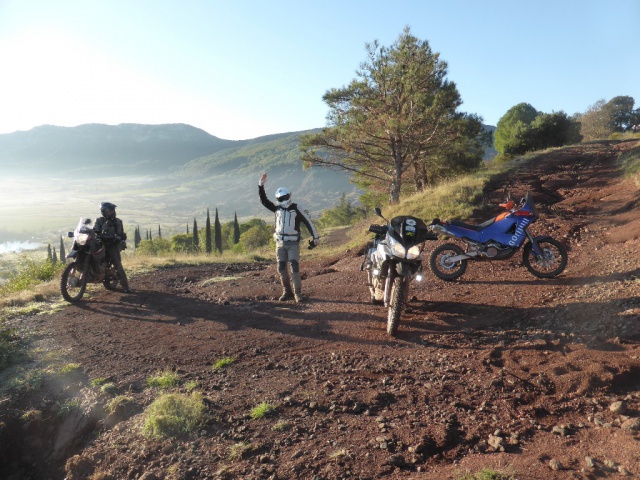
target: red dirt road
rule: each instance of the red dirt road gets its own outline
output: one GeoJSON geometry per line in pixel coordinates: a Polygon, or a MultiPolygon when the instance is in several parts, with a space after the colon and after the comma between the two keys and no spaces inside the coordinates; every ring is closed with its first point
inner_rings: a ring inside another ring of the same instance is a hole
{"type": "MultiPolygon", "coordinates": [[[[308,304],[280,303],[274,263],[168,268],[132,279],[133,295],[96,289],[91,297],[52,316],[20,318],[13,322],[39,333],[43,345],[63,349],[69,361],[80,363],[85,376],[50,392],[58,403],[71,396],[82,397],[83,414],[53,427],[41,420],[22,427],[13,458],[4,457],[9,472],[31,471],[32,478],[139,478],[150,479],[251,478],[291,479],[390,478],[453,479],[489,467],[522,479],[591,479],[622,476],[640,479],[640,236],[639,192],[635,184],[622,178],[615,158],[638,142],[600,142],[547,153],[538,163],[493,184],[486,194],[487,204],[498,205],[507,179],[516,198],[531,190],[542,217],[532,228],[534,234],[548,234],[564,242],[570,250],[567,270],[557,279],[540,280],[526,272],[519,254],[506,262],[472,263],[459,282],[444,283],[429,273],[401,321],[397,339],[385,333],[386,309],[370,304],[359,252],[352,251],[316,262],[302,257],[303,285],[308,304]],[[151,441],[140,434],[141,413],[160,392],[146,387],[146,378],[166,368],[179,373],[183,386],[192,381],[205,396],[210,422],[192,437],[151,441]],[[109,397],[85,382],[106,376],[134,405],[121,415],[107,416],[102,407],[109,397]],[[249,411],[263,401],[277,407],[270,417],[253,420],[249,411]],[[225,356],[236,360],[226,369],[214,370],[211,365],[225,356]]],[[[12,419],[29,408],[51,409],[53,404],[41,399],[34,405],[10,405],[12,419]]],[[[469,221],[482,221],[498,211],[490,205],[469,221]]]]}

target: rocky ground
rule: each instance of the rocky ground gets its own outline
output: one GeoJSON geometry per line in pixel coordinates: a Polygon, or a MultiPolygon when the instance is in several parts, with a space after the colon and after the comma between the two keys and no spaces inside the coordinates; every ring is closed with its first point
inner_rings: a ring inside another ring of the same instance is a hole
{"type": "Polygon", "coordinates": [[[340,479],[344,478],[453,479],[488,467],[520,479],[559,479],[640,478],[640,214],[637,209],[640,193],[634,183],[622,178],[615,158],[638,142],[600,142],[554,151],[521,171],[496,181],[486,192],[486,206],[469,221],[481,221],[496,213],[506,181],[517,198],[530,189],[542,215],[531,230],[562,240],[569,249],[569,265],[560,278],[537,280],[521,264],[521,256],[502,262],[471,263],[462,279],[448,284],[429,274],[403,315],[397,339],[385,334],[386,309],[370,304],[359,249],[346,250],[333,257],[302,261],[306,304],[281,303],[274,263],[168,268],[132,279],[133,295],[95,289],[90,297],[53,315],[24,317],[12,321],[31,332],[43,351],[63,351],[68,361],[81,364],[81,371],[17,403],[3,402],[0,459],[7,478],[93,479],[340,479]],[[145,385],[147,378],[167,368],[179,374],[182,392],[194,385],[204,396],[209,421],[190,437],[151,440],[141,435],[141,413],[161,393],[145,385]],[[111,415],[102,408],[115,394],[127,395],[132,403],[111,415]],[[251,409],[264,401],[276,408],[262,419],[250,418],[251,409]],[[80,406],[65,416],[54,416],[68,398],[82,398],[80,406]],[[88,383],[95,378],[108,378],[117,390],[108,394],[88,383]],[[212,365],[226,356],[235,360],[227,368],[214,369],[212,365]]]}

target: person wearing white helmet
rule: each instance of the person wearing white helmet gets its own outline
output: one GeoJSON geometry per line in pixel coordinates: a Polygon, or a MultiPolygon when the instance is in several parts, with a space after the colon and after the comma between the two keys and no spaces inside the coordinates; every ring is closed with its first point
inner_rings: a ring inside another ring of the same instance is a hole
{"type": "Polygon", "coordinates": [[[259,180],[259,195],[261,202],[266,208],[275,213],[274,238],[276,245],[276,255],[278,263],[278,270],[283,288],[283,294],[278,300],[282,301],[293,299],[298,303],[303,301],[301,290],[301,277],[299,267],[300,248],[299,243],[301,238],[300,223],[304,224],[313,238],[310,242],[310,248],[318,245],[319,241],[316,229],[308,215],[291,201],[291,191],[285,187],[278,188],[275,193],[276,204],[269,200],[266,195],[264,185],[267,180],[267,174],[263,173],[259,180]],[[291,277],[287,266],[287,262],[291,270],[291,277]],[[293,290],[290,286],[293,282],[293,290]]]}

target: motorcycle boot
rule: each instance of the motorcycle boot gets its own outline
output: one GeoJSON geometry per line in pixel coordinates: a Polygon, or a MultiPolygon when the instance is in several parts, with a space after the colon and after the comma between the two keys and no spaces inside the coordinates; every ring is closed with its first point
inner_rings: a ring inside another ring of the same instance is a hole
{"type": "Polygon", "coordinates": [[[280,281],[282,285],[283,289],[283,294],[279,297],[279,301],[285,301],[294,298],[294,294],[291,288],[289,274],[287,270],[283,271],[285,272],[280,272],[280,281]]]}
{"type": "Polygon", "coordinates": [[[294,288],[294,295],[296,303],[299,303],[304,302],[304,298],[302,297],[301,290],[301,282],[302,284],[300,272],[293,272],[292,275],[293,284],[294,288]]]}

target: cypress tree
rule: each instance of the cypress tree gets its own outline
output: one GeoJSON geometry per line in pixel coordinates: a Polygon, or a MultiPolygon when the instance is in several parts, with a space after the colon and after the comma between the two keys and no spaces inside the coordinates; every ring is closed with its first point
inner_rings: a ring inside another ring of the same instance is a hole
{"type": "Polygon", "coordinates": [[[207,213],[205,231],[205,249],[207,254],[210,254],[212,251],[212,243],[211,226],[209,209],[207,209],[207,213]]]}
{"type": "Polygon", "coordinates": [[[238,244],[240,240],[240,229],[237,218],[237,213],[234,213],[233,237],[233,242],[234,244],[238,244]]]}
{"type": "Polygon", "coordinates": [[[149,241],[152,241],[152,232],[150,228],[148,231],[148,237],[149,241]]]}
{"type": "Polygon", "coordinates": [[[158,225],[158,238],[162,239],[160,238],[162,238],[161,227],[162,226],[158,225]]]}
{"type": "Polygon", "coordinates": [[[48,244],[47,251],[47,259],[50,263],[52,260],[52,255],[51,244],[48,244]]]}
{"type": "Polygon", "coordinates": [[[57,257],[55,247],[53,249],[52,259],[51,261],[53,265],[56,265],[57,261],[57,257]]]}
{"type": "Polygon", "coordinates": [[[194,251],[198,251],[199,249],[199,242],[198,231],[197,222],[195,218],[194,217],[193,228],[193,243],[194,251]]]}
{"type": "Polygon", "coordinates": [[[187,236],[189,233],[189,225],[187,222],[186,231],[187,236]]]}
{"type": "Polygon", "coordinates": [[[139,245],[141,241],[140,226],[137,226],[135,230],[134,239],[134,245],[136,249],[139,245]]]}
{"type": "Polygon", "coordinates": [[[216,208],[215,214],[214,227],[215,233],[214,231],[215,239],[215,245],[216,251],[217,249],[219,253],[222,253],[222,240],[221,225],[219,220],[218,209],[216,208]]]}
{"type": "Polygon", "coordinates": [[[61,234],[60,239],[60,260],[62,264],[65,260],[66,255],[63,238],[61,234]]]}

